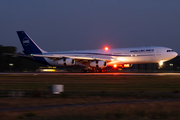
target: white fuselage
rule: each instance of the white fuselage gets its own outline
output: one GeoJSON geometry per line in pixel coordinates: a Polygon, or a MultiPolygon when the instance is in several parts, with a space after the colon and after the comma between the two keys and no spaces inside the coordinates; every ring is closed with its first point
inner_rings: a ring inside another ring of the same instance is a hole
{"type": "MultiPolygon", "coordinates": [[[[137,47],[133,48],[121,48],[111,49],[107,50],[107,51],[103,49],[91,50],[70,51],[60,52],[53,52],[43,53],[43,55],[53,55],[57,56],[60,54],[62,58],[64,56],[73,56],[73,59],[79,58],[86,59],[90,61],[99,60],[105,61],[107,62],[107,66],[110,66],[114,64],[119,64],[117,65],[126,64],[135,64],[154,63],[158,63],[162,62],[167,61],[177,56],[178,54],[171,49],[170,48],[162,47],[137,47]]],[[[51,65],[60,66],[58,63],[58,61],[51,60],[47,58],[45,60],[51,65]]],[[[76,64],[78,65],[78,61],[76,64]]]]}

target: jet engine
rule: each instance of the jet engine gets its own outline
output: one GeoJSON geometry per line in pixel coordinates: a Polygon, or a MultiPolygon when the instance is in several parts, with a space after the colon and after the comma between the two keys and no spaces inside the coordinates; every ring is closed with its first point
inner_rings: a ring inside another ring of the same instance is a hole
{"type": "Polygon", "coordinates": [[[101,67],[106,67],[106,62],[104,61],[94,61],[90,63],[90,66],[93,67],[98,67],[103,68],[101,67]]]}
{"type": "Polygon", "coordinates": [[[70,58],[64,58],[58,61],[59,66],[60,65],[74,65],[75,63],[74,59],[70,58]]]}

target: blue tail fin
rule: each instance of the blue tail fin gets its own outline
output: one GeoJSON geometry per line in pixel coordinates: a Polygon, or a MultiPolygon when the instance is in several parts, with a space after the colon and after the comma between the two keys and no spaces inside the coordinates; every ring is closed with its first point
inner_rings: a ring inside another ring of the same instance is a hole
{"type": "Polygon", "coordinates": [[[42,50],[28,35],[23,31],[17,31],[17,33],[21,42],[22,45],[24,49],[24,53],[27,54],[40,54],[45,52],[47,51],[42,50]]]}

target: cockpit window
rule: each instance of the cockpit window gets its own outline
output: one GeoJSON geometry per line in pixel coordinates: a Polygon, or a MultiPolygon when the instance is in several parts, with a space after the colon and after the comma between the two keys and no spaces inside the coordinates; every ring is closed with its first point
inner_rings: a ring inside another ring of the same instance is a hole
{"type": "Polygon", "coordinates": [[[174,52],[174,50],[167,50],[167,52],[174,52]]]}

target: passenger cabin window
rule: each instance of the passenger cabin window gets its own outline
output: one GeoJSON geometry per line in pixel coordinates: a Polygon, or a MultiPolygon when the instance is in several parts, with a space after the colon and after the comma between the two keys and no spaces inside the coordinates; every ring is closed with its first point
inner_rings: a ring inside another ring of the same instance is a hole
{"type": "Polygon", "coordinates": [[[175,52],[172,50],[167,50],[167,52],[175,52]]]}

